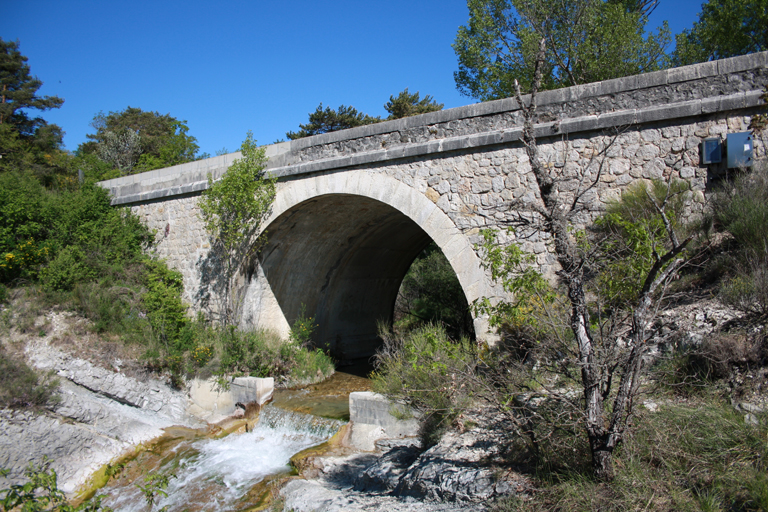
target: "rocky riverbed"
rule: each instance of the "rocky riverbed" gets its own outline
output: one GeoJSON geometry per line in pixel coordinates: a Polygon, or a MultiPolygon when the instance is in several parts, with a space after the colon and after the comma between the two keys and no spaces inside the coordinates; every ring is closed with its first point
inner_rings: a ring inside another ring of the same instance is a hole
{"type": "MultiPolygon", "coordinates": [[[[416,436],[416,422],[396,420],[390,413],[391,404],[369,393],[352,393],[350,411],[352,421],[335,448],[301,458],[301,476],[287,481],[277,493],[285,509],[297,512],[355,510],[451,511],[456,510],[483,510],[498,496],[513,495],[524,498],[536,492],[530,477],[509,469],[505,426],[489,411],[479,409],[467,414],[458,427],[448,432],[437,445],[422,451],[416,436]]],[[[198,427],[208,424],[191,413],[188,392],[172,389],[167,383],[131,368],[118,358],[95,358],[76,346],[68,347],[60,342],[76,320],[70,313],[50,312],[44,316],[44,335],[27,335],[24,341],[27,360],[39,370],[54,372],[59,378],[58,402],[44,410],[0,410],[0,466],[11,471],[6,479],[0,479],[2,486],[21,481],[30,462],[39,463],[45,455],[52,460],[62,491],[73,493],[96,469],[162,434],[165,428],[175,425],[198,427]]],[[[660,352],[678,346],[700,342],[724,323],[739,321],[736,313],[711,301],[681,305],[660,315],[660,352]]],[[[765,398],[758,385],[757,393],[733,404],[749,420],[752,409],[764,410],[765,398]]],[[[95,344],[85,339],[83,346],[95,344]]]]}
{"type": "Polygon", "coordinates": [[[38,464],[46,457],[52,460],[52,467],[58,474],[59,488],[68,493],[74,492],[95,470],[136,446],[162,435],[163,429],[175,425],[198,427],[206,424],[187,413],[187,393],[170,388],[167,383],[148,376],[131,376],[121,372],[119,362],[115,360],[116,368],[108,369],[76,356],[54,345],[53,340],[61,338],[74,320],[71,314],[51,311],[45,317],[48,333],[27,342],[25,351],[29,361],[38,370],[55,373],[59,378],[58,402],[44,410],[0,410],[0,467],[10,470],[6,483],[16,483],[22,480],[24,471],[30,463],[38,464]]]}

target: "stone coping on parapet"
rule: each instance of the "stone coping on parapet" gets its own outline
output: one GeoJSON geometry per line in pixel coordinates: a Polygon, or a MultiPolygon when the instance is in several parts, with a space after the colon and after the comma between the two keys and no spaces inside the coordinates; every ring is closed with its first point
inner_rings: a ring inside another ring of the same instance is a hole
{"type": "MultiPolygon", "coordinates": [[[[285,177],[468,149],[512,143],[520,139],[522,131],[519,125],[501,129],[493,128],[484,131],[402,144],[392,147],[371,149],[371,144],[363,144],[361,148],[345,154],[302,160],[298,155],[309,148],[321,147],[436,125],[441,123],[500,115],[520,110],[515,98],[507,98],[334,132],[265,146],[269,171],[279,177],[285,177]]],[[[700,98],[574,117],[536,125],[537,136],[544,137],[571,135],[588,131],[739,110],[759,105],[763,87],[757,89],[725,94],[711,88],[701,92],[710,96],[700,98]]],[[[538,95],[537,103],[540,107],[608,96],[764,68],[768,68],[768,51],[748,55],[544,92],[538,95]]],[[[181,195],[198,193],[207,188],[208,173],[216,180],[241,154],[237,152],[208,159],[100,182],[113,196],[112,205],[125,205],[150,201],[181,195]]]]}

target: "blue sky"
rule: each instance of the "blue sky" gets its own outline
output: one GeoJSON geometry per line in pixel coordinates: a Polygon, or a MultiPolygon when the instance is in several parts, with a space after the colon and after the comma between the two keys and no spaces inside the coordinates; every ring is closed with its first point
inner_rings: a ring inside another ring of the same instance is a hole
{"type": "MultiPolygon", "coordinates": [[[[97,112],[121,111],[129,106],[166,113],[188,122],[189,133],[197,138],[202,150],[213,155],[220,149],[237,150],[247,131],[252,130],[259,143],[270,144],[303,123],[320,102],[330,106],[351,105],[370,115],[385,115],[384,102],[405,88],[431,95],[448,108],[470,104],[475,101],[456,92],[453,75],[458,63],[451,46],[459,26],[467,22],[468,11],[464,0],[391,0],[383,2],[359,0],[205,1],[136,0],[132,2],[57,0],[3,0],[0,35],[5,40],[19,40],[33,73],[45,83],[39,93],[65,98],[63,108],[43,113],[43,118],[64,128],[66,149],[73,150],[93,131],[89,124],[97,112]]],[[[700,10],[701,0],[662,0],[648,26],[656,26],[667,19],[674,34],[692,25],[700,10]]]]}

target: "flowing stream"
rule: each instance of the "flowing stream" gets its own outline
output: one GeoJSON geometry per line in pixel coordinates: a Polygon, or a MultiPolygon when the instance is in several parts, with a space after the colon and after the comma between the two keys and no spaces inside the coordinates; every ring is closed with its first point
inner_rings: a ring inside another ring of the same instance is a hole
{"type": "Polygon", "coordinates": [[[140,487],[148,488],[147,475],[170,475],[164,493],[155,493],[153,511],[167,507],[168,512],[187,510],[192,511],[233,511],[250,509],[257,505],[266,490],[265,482],[276,475],[288,474],[290,457],[305,449],[323,442],[333,436],[348,418],[348,395],[350,391],[368,388],[367,380],[341,374],[324,383],[300,390],[278,391],[274,402],[262,408],[255,426],[250,432],[233,434],[217,439],[202,431],[182,428],[166,429],[165,436],[125,465],[117,467],[117,474],[100,493],[107,495],[104,504],[121,511],[149,511],[144,491],[140,487]]]}

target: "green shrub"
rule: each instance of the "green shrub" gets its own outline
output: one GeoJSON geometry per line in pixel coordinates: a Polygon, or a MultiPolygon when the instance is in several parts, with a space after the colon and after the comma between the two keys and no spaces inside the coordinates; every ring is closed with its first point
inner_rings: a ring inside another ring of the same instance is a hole
{"type": "Polygon", "coordinates": [[[642,181],[630,186],[622,193],[621,198],[608,204],[605,213],[595,221],[594,234],[588,243],[585,236],[583,242],[585,252],[597,249],[597,256],[592,263],[598,272],[597,278],[592,286],[599,294],[601,302],[610,307],[634,307],[649,271],[656,262],[656,255],[662,256],[670,249],[670,243],[663,219],[655,209],[654,202],[658,205],[666,204],[666,214],[672,228],[682,237],[686,227],[679,221],[684,217],[685,199],[690,186],[684,181],[667,182],[655,180],[649,183],[642,181]]]}
{"type": "Polygon", "coordinates": [[[144,263],[144,283],[147,290],[141,297],[142,306],[152,327],[156,334],[166,345],[176,340],[188,321],[186,314],[188,306],[182,302],[181,295],[183,288],[183,278],[180,272],[168,268],[164,262],[148,259],[144,263]]]}
{"type": "Polygon", "coordinates": [[[719,297],[723,302],[743,311],[762,317],[768,316],[768,250],[761,254],[751,252],[744,256],[741,261],[735,261],[736,275],[725,281],[721,286],[719,297]]]}
{"type": "Polygon", "coordinates": [[[724,254],[720,263],[723,268],[731,270],[722,281],[720,297],[723,301],[735,307],[759,316],[768,316],[768,164],[764,161],[758,163],[752,171],[739,174],[733,181],[724,183],[721,188],[712,198],[712,219],[715,229],[731,234],[730,250],[724,254]]]}
{"type": "MultiPolygon", "coordinates": [[[[0,489],[0,505],[3,511],[20,510],[32,512],[42,511],[61,512],[96,512],[100,511],[111,512],[111,508],[102,506],[101,502],[104,496],[100,495],[86,501],[75,507],[69,504],[66,496],[58,487],[56,472],[50,468],[50,460],[44,457],[42,462],[38,465],[31,464],[25,472],[27,483],[11,485],[8,489],[0,489]]],[[[0,473],[5,473],[1,469],[0,473]]]]}
{"type": "Polygon", "coordinates": [[[724,183],[718,191],[712,198],[712,209],[715,228],[730,233],[740,247],[758,254],[762,254],[768,251],[768,164],[761,162],[755,166],[754,170],[737,175],[733,181],[724,183]]]}
{"type": "Polygon", "coordinates": [[[597,510],[618,512],[629,510],[686,511],[716,510],[753,511],[768,510],[768,479],[766,473],[768,458],[768,446],[765,442],[768,431],[768,422],[763,418],[758,426],[750,425],[728,405],[714,402],[661,405],[659,412],[639,411],[633,428],[627,432],[626,439],[617,453],[615,479],[609,484],[595,481],[588,473],[588,469],[563,471],[541,466],[538,473],[539,490],[531,501],[518,501],[511,510],[532,511],[556,510],[567,511],[597,510]]]}
{"type": "Polygon", "coordinates": [[[302,303],[300,314],[291,327],[289,338],[290,342],[303,347],[309,347],[312,342],[312,336],[317,326],[314,322],[315,321],[314,317],[308,317],[306,314],[306,306],[302,303]]]}
{"type": "Polygon", "coordinates": [[[420,434],[425,447],[436,443],[444,431],[469,404],[473,395],[472,377],[475,365],[475,352],[471,342],[466,339],[454,341],[449,338],[441,325],[427,325],[400,337],[383,329],[380,335],[385,342],[376,356],[376,370],[372,375],[372,388],[396,401],[404,401],[422,414],[420,434]]]}
{"type": "Polygon", "coordinates": [[[159,364],[170,367],[169,362],[172,358],[180,374],[216,375],[247,375],[259,377],[274,377],[280,381],[293,385],[310,383],[330,376],[334,370],[333,362],[329,356],[320,350],[312,349],[294,343],[283,341],[276,332],[265,330],[241,331],[231,326],[219,326],[208,324],[201,317],[185,326],[164,356],[160,353],[161,345],[156,349],[154,357],[160,359],[159,364]],[[165,357],[165,363],[161,360],[165,357]]]}
{"type": "Polygon", "coordinates": [[[58,381],[48,376],[41,377],[22,360],[11,356],[0,345],[0,407],[44,406],[54,398],[54,393],[58,386],[58,381]]]}
{"type": "Polygon", "coordinates": [[[140,293],[135,289],[129,286],[113,284],[106,280],[98,282],[77,283],[72,292],[72,297],[75,308],[84,316],[93,322],[95,331],[101,333],[108,332],[126,337],[132,340],[140,340],[146,344],[146,334],[150,329],[149,323],[140,307],[140,293]]]}
{"type": "Polygon", "coordinates": [[[43,284],[48,290],[61,291],[71,290],[77,283],[89,281],[95,277],[96,272],[92,265],[89,264],[82,249],[78,246],[65,246],[56,256],[41,272],[41,280],[43,284]]]}
{"type": "Polygon", "coordinates": [[[436,244],[433,242],[420,253],[412,263],[401,284],[395,306],[396,328],[409,330],[428,323],[439,323],[444,325],[451,336],[457,338],[463,336],[474,337],[473,321],[464,291],[452,267],[436,244]]]}

